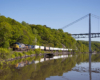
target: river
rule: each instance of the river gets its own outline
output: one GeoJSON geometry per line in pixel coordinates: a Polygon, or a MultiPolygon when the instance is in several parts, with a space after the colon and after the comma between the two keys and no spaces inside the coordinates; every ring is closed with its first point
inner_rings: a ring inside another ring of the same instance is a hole
{"type": "Polygon", "coordinates": [[[91,64],[91,71],[89,74],[89,55],[87,54],[79,54],[75,55],[72,55],[74,56],[70,55],[69,56],[67,55],[55,56],[52,58],[47,58],[44,60],[43,56],[34,57],[30,57],[16,60],[11,61],[7,61],[6,63],[0,65],[0,80],[100,80],[100,54],[98,54],[92,55],[91,60],[92,61],[91,64]]]}

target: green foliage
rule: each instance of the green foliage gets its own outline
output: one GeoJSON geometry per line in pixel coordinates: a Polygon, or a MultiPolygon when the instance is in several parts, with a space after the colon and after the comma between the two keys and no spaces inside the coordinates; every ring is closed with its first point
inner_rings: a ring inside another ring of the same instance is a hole
{"type": "Polygon", "coordinates": [[[34,54],[35,54],[35,51],[31,50],[28,51],[29,55],[34,54]]]}
{"type": "Polygon", "coordinates": [[[21,58],[23,55],[23,53],[19,52],[18,53],[18,54],[21,58]]]}
{"type": "Polygon", "coordinates": [[[25,26],[27,26],[27,23],[24,21],[22,21],[22,25],[25,26]]]}
{"type": "Polygon", "coordinates": [[[0,16],[0,46],[6,48],[7,48],[15,42],[20,42],[26,44],[33,44],[33,40],[35,39],[33,32],[32,34],[32,29],[31,28],[27,23],[23,22],[22,23],[22,24],[18,22],[13,19],[9,18],[10,17],[7,18],[3,16],[0,16]]]}
{"type": "Polygon", "coordinates": [[[25,51],[22,52],[25,56],[26,52],[25,51]]]}
{"type": "Polygon", "coordinates": [[[88,47],[88,45],[87,47],[84,43],[83,45],[81,41],[77,41],[76,45],[77,49],[77,52],[89,52],[88,47]]]}
{"type": "Polygon", "coordinates": [[[1,22],[0,25],[0,46],[5,47],[3,48],[8,48],[9,46],[10,37],[12,36],[11,31],[12,29],[10,24],[6,22],[1,22]]]}
{"type": "MultiPolygon", "coordinates": [[[[68,33],[63,31],[62,29],[52,29],[48,27],[45,25],[39,25],[29,24],[24,21],[21,22],[23,23],[20,23],[17,21],[8,17],[7,19],[6,17],[1,15],[0,18],[0,47],[7,48],[11,47],[14,44],[12,43],[18,42],[26,44],[35,45],[40,45],[45,46],[52,47],[67,48],[77,50],[77,52],[88,52],[88,42],[82,41],[77,41],[71,36],[72,35],[68,33]]],[[[92,42],[92,51],[94,51],[99,52],[100,46],[100,42],[92,42]]],[[[26,54],[31,54],[31,52],[30,52],[26,54]]],[[[34,52],[33,53],[34,55],[34,52]]]]}
{"type": "Polygon", "coordinates": [[[40,54],[41,53],[41,49],[36,49],[34,50],[36,54],[40,54]]]}
{"type": "Polygon", "coordinates": [[[42,54],[46,52],[45,51],[41,51],[42,54]]]}
{"type": "Polygon", "coordinates": [[[13,55],[14,53],[15,57],[19,57],[20,56],[20,52],[14,52],[13,55]]]}
{"type": "MultiPolygon", "coordinates": [[[[98,42],[92,41],[91,44],[92,51],[99,52],[100,52],[100,42],[98,42]]],[[[89,46],[89,42],[87,41],[82,41],[81,40],[82,44],[86,45],[87,48],[89,46]]],[[[88,51],[89,51],[89,50],[88,49],[88,51]]]]}
{"type": "Polygon", "coordinates": [[[4,48],[0,48],[0,58],[5,59],[9,58],[10,54],[10,51],[8,49],[4,48]]]}
{"type": "Polygon", "coordinates": [[[13,55],[12,53],[11,58],[15,58],[16,57],[14,53],[13,55]]]}
{"type": "Polygon", "coordinates": [[[3,62],[0,62],[0,66],[4,65],[3,64],[3,62]]]}
{"type": "Polygon", "coordinates": [[[96,54],[91,56],[91,61],[96,62],[100,62],[100,54],[96,54]]]}
{"type": "Polygon", "coordinates": [[[53,29],[51,29],[47,27],[40,25],[30,25],[32,29],[34,32],[32,33],[37,34],[37,43],[39,43],[41,45],[45,46],[58,47],[74,48],[75,48],[75,43],[76,43],[75,39],[72,38],[71,35],[67,34],[69,33],[64,33],[62,29],[57,29],[59,30],[53,29]],[[40,38],[41,36],[41,40],[40,38]]]}

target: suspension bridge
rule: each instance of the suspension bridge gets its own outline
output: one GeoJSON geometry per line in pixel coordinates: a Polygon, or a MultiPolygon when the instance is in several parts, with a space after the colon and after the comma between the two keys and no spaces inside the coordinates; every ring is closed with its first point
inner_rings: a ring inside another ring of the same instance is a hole
{"type": "MultiPolygon", "coordinates": [[[[93,38],[99,38],[100,37],[100,33],[91,33],[91,21],[91,17],[93,17],[97,19],[98,19],[98,31],[99,29],[99,21],[100,17],[96,15],[89,13],[91,14],[88,14],[80,18],[69,24],[61,28],[62,29],[64,29],[71,26],[76,23],[84,19],[85,18],[89,17],[89,23],[90,27],[89,31],[90,29],[90,34],[91,34],[90,37],[93,38]]],[[[73,38],[76,38],[74,39],[79,38],[89,38],[89,33],[81,33],[77,34],[71,34],[73,38]]]]}
{"type": "MultiPolygon", "coordinates": [[[[97,21],[99,22],[100,17],[96,15],[89,13],[91,14],[88,14],[84,16],[79,19],[78,19],[75,21],[61,28],[62,29],[66,28],[82,20],[87,17],[89,17],[89,33],[85,33],[77,34],[72,34],[72,37],[77,38],[89,38],[89,70],[90,80],[91,80],[91,57],[92,53],[91,46],[91,38],[99,38],[100,37],[100,33],[91,33],[91,17],[93,17],[99,20],[97,21]]],[[[98,30],[99,28],[99,23],[98,25],[98,30]]]]}

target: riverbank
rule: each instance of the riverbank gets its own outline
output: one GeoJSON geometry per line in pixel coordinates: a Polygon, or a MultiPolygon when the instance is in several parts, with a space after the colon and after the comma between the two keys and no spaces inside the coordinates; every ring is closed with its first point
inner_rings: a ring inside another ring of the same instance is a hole
{"type": "Polygon", "coordinates": [[[0,48],[0,61],[1,63],[7,61],[9,61],[17,59],[29,57],[35,56],[39,55],[37,56],[44,56],[45,52],[46,54],[49,53],[54,53],[52,54],[57,56],[58,55],[65,55],[72,54],[72,52],[68,52],[54,51],[41,51],[40,49],[36,49],[33,51],[34,50],[24,51],[12,51],[12,49],[0,48]]]}
{"type": "MultiPolygon", "coordinates": [[[[40,53],[40,54],[23,55],[23,56],[14,57],[14,58],[2,59],[2,60],[0,60],[0,62],[12,61],[12,60],[16,60],[17,59],[27,58],[27,57],[34,57],[34,56],[44,56],[44,54],[47,54],[47,53],[40,53]]],[[[68,52],[66,53],[66,52],[55,52],[55,53],[53,53],[54,56],[58,56],[58,55],[69,55],[70,54],[70,52],[68,52]]],[[[49,53],[48,54],[49,54],[49,53]]]]}
{"type": "Polygon", "coordinates": [[[14,59],[23,58],[31,56],[39,55],[41,53],[42,54],[46,52],[39,50],[41,49],[36,49],[33,51],[34,50],[24,51],[13,51],[12,49],[0,48],[0,62],[3,61],[11,60],[14,59]]]}

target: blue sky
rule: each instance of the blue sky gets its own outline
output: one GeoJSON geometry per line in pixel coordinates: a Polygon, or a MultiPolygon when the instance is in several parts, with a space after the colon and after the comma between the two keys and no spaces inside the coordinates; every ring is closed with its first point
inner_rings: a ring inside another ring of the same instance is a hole
{"type": "MultiPolygon", "coordinates": [[[[1,15],[5,15],[4,16],[12,18],[20,22],[24,21],[30,24],[35,24],[46,25],[51,28],[57,29],[61,28],[70,23],[90,13],[100,16],[100,0],[0,0],[0,11],[1,15]]],[[[65,32],[68,32],[72,34],[77,33],[88,33],[88,17],[83,20],[69,27],[64,29],[65,32]]],[[[92,32],[96,32],[100,31],[98,27],[100,26],[100,22],[98,22],[98,19],[92,18],[92,32]]],[[[100,38],[96,39],[92,39],[92,40],[96,40],[99,41],[100,39],[100,38]]],[[[87,39],[82,39],[85,40],[87,39]]]]}

